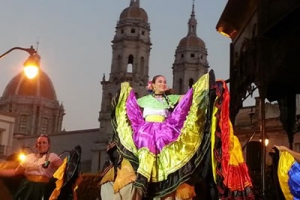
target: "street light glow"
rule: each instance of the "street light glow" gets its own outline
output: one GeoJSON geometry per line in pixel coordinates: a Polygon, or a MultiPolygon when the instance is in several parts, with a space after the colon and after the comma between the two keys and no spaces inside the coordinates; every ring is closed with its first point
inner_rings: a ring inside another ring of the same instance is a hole
{"type": "Polygon", "coordinates": [[[37,75],[39,71],[40,57],[37,53],[33,53],[35,54],[30,55],[26,61],[24,63],[24,71],[25,75],[30,79],[33,79],[37,75]]]}
{"type": "Polygon", "coordinates": [[[39,71],[40,60],[40,56],[38,55],[36,50],[31,46],[30,48],[14,47],[7,51],[1,55],[0,54],[0,59],[2,58],[11,52],[15,50],[20,50],[25,51],[30,54],[30,55],[26,61],[24,63],[24,72],[26,76],[30,79],[34,78],[38,73],[39,71]]]}
{"type": "MultiPolygon", "coordinates": [[[[267,147],[269,143],[269,139],[267,138],[265,138],[264,143],[265,146],[267,147]]],[[[262,142],[261,138],[259,141],[262,142]]]]}
{"type": "Polygon", "coordinates": [[[37,75],[39,70],[37,66],[24,66],[24,72],[27,78],[32,79],[37,75]]]}

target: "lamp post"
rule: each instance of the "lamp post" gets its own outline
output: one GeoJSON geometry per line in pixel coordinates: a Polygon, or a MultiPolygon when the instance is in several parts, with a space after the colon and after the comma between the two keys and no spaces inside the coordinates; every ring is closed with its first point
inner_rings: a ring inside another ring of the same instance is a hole
{"type": "Polygon", "coordinates": [[[38,73],[39,69],[40,61],[40,57],[37,53],[37,51],[31,46],[30,48],[14,47],[7,51],[1,55],[0,54],[0,59],[1,59],[5,56],[11,52],[15,50],[19,50],[26,51],[28,54],[29,52],[29,57],[27,59],[24,63],[24,72],[26,76],[30,79],[34,78],[38,73]]]}

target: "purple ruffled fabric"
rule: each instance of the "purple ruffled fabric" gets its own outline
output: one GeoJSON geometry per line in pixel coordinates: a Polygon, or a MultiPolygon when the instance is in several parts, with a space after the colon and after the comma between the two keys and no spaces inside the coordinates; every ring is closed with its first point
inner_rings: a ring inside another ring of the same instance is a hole
{"type": "Polygon", "coordinates": [[[144,147],[150,149],[148,150],[157,156],[164,147],[177,139],[180,134],[180,131],[183,126],[191,106],[192,102],[193,92],[192,87],[186,94],[173,111],[164,122],[146,122],[143,117],[141,110],[137,102],[135,95],[133,91],[131,91],[126,103],[127,115],[130,121],[133,132],[133,139],[136,146],[139,149],[144,147]]]}

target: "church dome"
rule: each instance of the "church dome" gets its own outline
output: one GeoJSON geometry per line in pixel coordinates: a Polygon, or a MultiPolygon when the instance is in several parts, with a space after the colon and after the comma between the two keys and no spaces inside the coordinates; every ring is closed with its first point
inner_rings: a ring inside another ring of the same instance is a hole
{"type": "Polygon", "coordinates": [[[205,49],[206,48],[205,45],[204,41],[195,35],[189,35],[181,39],[179,43],[178,48],[189,47],[200,47],[205,49]]]}
{"type": "Polygon", "coordinates": [[[139,19],[143,21],[148,22],[148,16],[145,10],[144,9],[137,6],[130,6],[126,8],[125,8],[120,15],[120,20],[131,19],[139,19]]]}
{"type": "Polygon", "coordinates": [[[56,93],[51,80],[45,72],[44,72],[40,69],[39,73],[36,78],[31,79],[27,78],[23,72],[21,72],[18,74],[9,82],[4,91],[2,98],[7,98],[11,96],[33,96],[38,97],[45,98],[49,100],[57,100],[56,93]]]}

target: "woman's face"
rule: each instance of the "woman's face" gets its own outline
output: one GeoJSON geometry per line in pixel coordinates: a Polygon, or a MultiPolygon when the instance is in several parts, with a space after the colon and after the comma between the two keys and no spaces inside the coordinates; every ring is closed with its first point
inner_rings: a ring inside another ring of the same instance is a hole
{"type": "Polygon", "coordinates": [[[36,146],[37,148],[39,153],[47,153],[50,147],[50,145],[47,137],[40,137],[37,139],[36,146]]]}
{"type": "Polygon", "coordinates": [[[166,84],[166,78],[164,76],[161,76],[157,77],[155,81],[152,86],[153,86],[154,93],[157,94],[163,94],[168,88],[166,84]]]}

